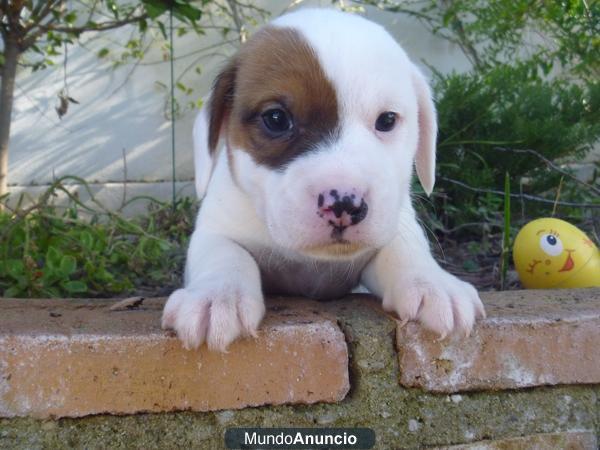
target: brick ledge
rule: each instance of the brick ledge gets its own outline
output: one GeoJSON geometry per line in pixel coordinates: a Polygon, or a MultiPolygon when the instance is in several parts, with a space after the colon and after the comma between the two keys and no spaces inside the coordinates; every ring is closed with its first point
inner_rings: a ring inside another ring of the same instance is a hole
{"type": "MultiPolygon", "coordinates": [[[[342,334],[336,319],[370,311],[375,322],[394,324],[380,309],[378,300],[362,294],[328,304],[299,299],[268,299],[268,313],[257,340],[247,339],[234,343],[227,354],[211,353],[205,347],[198,351],[185,351],[173,335],[159,329],[159,319],[164,299],[146,299],[139,309],[128,311],[109,311],[112,300],[26,300],[0,299],[0,417],[75,417],[101,413],[122,414],[182,410],[204,411],[243,408],[247,406],[341,402],[349,391],[348,344],[372,349],[377,341],[354,341],[352,326],[342,334]]],[[[436,392],[454,393],[463,391],[515,389],[540,385],[600,383],[600,288],[563,291],[522,291],[482,294],[490,318],[479,323],[470,339],[455,337],[441,342],[415,324],[396,329],[400,385],[436,392]]],[[[377,372],[397,356],[391,353],[374,354],[369,364],[357,361],[362,370],[377,372]]],[[[452,401],[460,402],[460,395],[454,395],[452,401]]]]}
{"type": "Polygon", "coordinates": [[[137,311],[109,311],[110,300],[18,300],[0,299],[0,416],[73,417],[102,413],[123,414],[177,410],[204,411],[271,404],[334,402],[342,400],[349,390],[348,351],[344,336],[333,318],[325,312],[315,310],[311,301],[269,302],[269,313],[256,340],[248,339],[236,341],[225,354],[210,352],[204,346],[198,351],[185,351],[173,334],[159,330],[160,314],[164,299],[147,299],[137,311]]]}
{"type": "Polygon", "coordinates": [[[489,317],[478,323],[469,339],[457,336],[441,341],[412,323],[397,329],[397,342],[401,370],[400,381],[403,386],[416,387],[435,392],[452,393],[464,391],[513,389],[545,385],[572,384],[600,384],[600,288],[569,290],[531,290],[483,293],[482,297],[489,317]]]}
{"type": "Polygon", "coordinates": [[[596,450],[598,446],[597,438],[594,431],[570,431],[559,433],[549,433],[537,434],[520,437],[481,441],[472,443],[445,447],[439,447],[433,450],[522,450],[526,449],[539,450],[555,450],[559,449],[572,450],[596,450]]]}

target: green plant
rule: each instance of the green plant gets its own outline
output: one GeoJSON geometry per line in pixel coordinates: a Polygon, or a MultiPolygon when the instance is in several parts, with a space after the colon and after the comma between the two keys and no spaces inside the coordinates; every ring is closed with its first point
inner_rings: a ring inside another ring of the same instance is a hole
{"type": "MultiPolygon", "coordinates": [[[[500,65],[484,73],[472,72],[464,74],[435,75],[434,82],[436,92],[440,132],[438,148],[439,174],[437,189],[444,193],[447,203],[458,203],[462,206],[445,224],[450,227],[462,222],[489,219],[480,208],[485,204],[497,212],[500,205],[484,192],[503,186],[504,175],[508,170],[514,179],[523,181],[522,192],[533,197],[555,189],[563,173],[539,159],[576,161],[585,156],[600,137],[600,82],[584,83],[580,86],[561,80],[545,80],[531,76],[526,67],[500,65]]],[[[592,202],[598,193],[582,187],[573,176],[565,181],[562,199],[569,202],[592,202]]],[[[539,206],[530,206],[530,212],[534,213],[540,210],[539,206]]],[[[548,200],[543,206],[551,204],[552,196],[541,196],[548,200]]]]}
{"type": "Polygon", "coordinates": [[[506,286],[507,274],[509,265],[511,232],[511,224],[510,187],[510,177],[507,171],[505,175],[504,192],[504,222],[502,242],[502,248],[500,268],[500,287],[503,291],[506,286]]]}
{"type": "Polygon", "coordinates": [[[66,180],[83,182],[78,178],[66,177],[55,182],[36,204],[27,208],[18,207],[0,214],[0,297],[61,297],[86,296],[95,297],[150,292],[160,294],[180,284],[184,256],[197,205],[189,199],[181,199],[174,205],[151,201],[148,214],[129,220],[107,210],[95,199],[96,210],[84,205],[63,184],[66,180]],[[51,199],[59,192],[67,193],[70,201],[66,208],[54,206],[51,199]]]}
{"type": "Polygon", "coordinates": [[[600,2],[585,0],[546,1],[542,0],[355,0],[353,4],[374,6],[387,11],[407,15],[421,22],[433,33],[459,46],[476,71],[484,71],[502,64],[526,62],[532,74],[548,74],[554,71],[556,75],[590,81],[597,80],[600,75],[600,60],[597,56],[600,51],[600,2]]]}

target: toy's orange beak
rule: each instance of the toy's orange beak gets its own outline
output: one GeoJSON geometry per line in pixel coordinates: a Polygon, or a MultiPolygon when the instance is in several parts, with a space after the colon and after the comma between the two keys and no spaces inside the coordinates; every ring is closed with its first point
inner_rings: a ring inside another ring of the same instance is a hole
{"type": "Polygon", "coordinates": [[[564,266],[558,271],[560,272],[564,272],[572,270],[574,267],[574,262],[571,256],[571,253],[575,250],[566,250],[568,254],[567,261],[566,259],[564,266]]]}

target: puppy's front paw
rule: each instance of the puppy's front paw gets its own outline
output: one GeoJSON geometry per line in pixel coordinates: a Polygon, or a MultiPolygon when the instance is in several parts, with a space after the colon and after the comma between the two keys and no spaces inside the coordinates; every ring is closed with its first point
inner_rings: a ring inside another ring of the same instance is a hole
{"type": "Polygon", "coordinates": [[[485,311],[483,305],[475,288],[470,284],[462,281],[440,268],[430,270],[414,271],[403,273],[397,278],[396,282],[384,296],[383,303],[384,309],[395,312],[405,324],[408,320],[418,320],[427,328],[439,334],[442,339],[455,330],[469,336],[476,318],[485,318],[485,311]]]}
{"type": "Polygon", "coordinates": [[[265,312],[264,300],[260,291],[252,293],[242,287],[223,285],[219,287],[196,290],[192,289],[180,289],[173,292],[166,303],[162,318],[162,328],[175,330],[186,349],[195,349],[205,342],[211,350],[225,351],[228,345],[240,336],[256,336],[256,332],[265,312]]]}

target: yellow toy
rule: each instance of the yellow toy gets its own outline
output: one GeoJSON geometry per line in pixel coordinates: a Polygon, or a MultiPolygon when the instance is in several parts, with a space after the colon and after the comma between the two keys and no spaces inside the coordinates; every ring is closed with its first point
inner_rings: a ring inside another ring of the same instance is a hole
{"type": "Polygon", "coordinates": [[[526,288],[564,288],[587,287],[600,287],[600,251],[589,237],[576,227],[560,219],[548,218],[541,218],[533,221],[524,226],[519,232],[515,240],[513,248],[513,259],[522,284],[526,288]]]}

